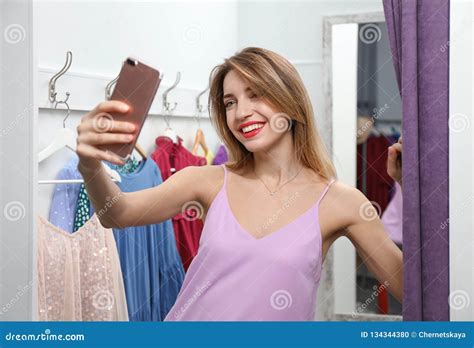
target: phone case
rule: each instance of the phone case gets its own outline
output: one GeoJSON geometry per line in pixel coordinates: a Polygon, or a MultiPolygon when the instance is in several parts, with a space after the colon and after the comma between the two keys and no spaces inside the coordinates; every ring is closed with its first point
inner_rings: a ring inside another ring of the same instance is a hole
{"type": "Polygon", "coordinates": [[[111,113],[113,120],[132,122],[136,127],[133,141],[126,144],[110,144],[104,147],[104,149],[112,152],[121,157],[124,161],[129,158],[134,148],[159,86],[161,80],[159,71],[129,56],[123,64],[120,74],[110,99],[122,101],[126,103],[130,106],[130,110],[127,114],[111,113]]]}

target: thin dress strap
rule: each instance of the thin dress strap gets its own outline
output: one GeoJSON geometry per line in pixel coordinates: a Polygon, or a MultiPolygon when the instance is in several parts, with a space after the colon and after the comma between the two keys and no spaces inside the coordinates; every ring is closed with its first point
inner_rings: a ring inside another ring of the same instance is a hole
{"type": "Polygon", "coordinates": [[[326,194],[328,191],[330,187],[336,180],[337,179],[333,178],[326,187],[320,197],[318,201],[318,205],[320,202],[326,194]]]}
{"type": "Polygon", "coordinates": [[[226,186],[227,178],[227,169],[225,164],[222,164],[222,166],[224,170],[224,179],[223,186],[222,186],[225,190],[226,186]]]}

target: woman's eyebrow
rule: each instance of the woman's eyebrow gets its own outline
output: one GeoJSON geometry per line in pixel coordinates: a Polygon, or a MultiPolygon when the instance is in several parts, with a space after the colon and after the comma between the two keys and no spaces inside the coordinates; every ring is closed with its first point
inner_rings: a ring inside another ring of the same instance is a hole
{"type": "MultiPolygon", "coordinates": [[[[225,94],[223,97],[223,99],[227,98],[228,97],[233,97],[235,96],[231,93],[227,93],[229,94],[225,94]]],[[[245,89],[245,92],[251,91],[251,89],[252,88],[248,87],[245,89]]]]}

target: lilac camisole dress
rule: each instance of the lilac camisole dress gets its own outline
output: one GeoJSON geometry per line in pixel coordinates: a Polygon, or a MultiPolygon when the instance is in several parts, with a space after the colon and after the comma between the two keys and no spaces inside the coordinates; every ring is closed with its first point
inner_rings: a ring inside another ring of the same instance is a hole
{"type": "Polygon", "coordinates": [[[318,209],[321,200],[328,190],[334,179],[328,184],[317,201],[312,206],[296,219],[272,233],[260,239],[255,238],[240,225],[230,208],[226,192],[227,170],[224,164],[224,183],[209,208],[200,241],[198,252],[187,272],[181,289],[174,305],[164,320],[166,321],[314,321],[316,296],[320,280],[322,267],[322,239],[319,222],[318,209]]]}

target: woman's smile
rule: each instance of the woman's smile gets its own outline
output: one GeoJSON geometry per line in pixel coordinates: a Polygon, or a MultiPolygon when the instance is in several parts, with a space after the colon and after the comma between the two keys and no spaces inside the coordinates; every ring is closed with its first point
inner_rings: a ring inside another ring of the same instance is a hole
{"type": "Polygon", "coordinates": [[[266,123],[267,122],[257,121],[251,121],[244,123],[239,126],[239,131],[240,131],[246,139],[251,138],[257,135],[264,127],[266,123]]]}

